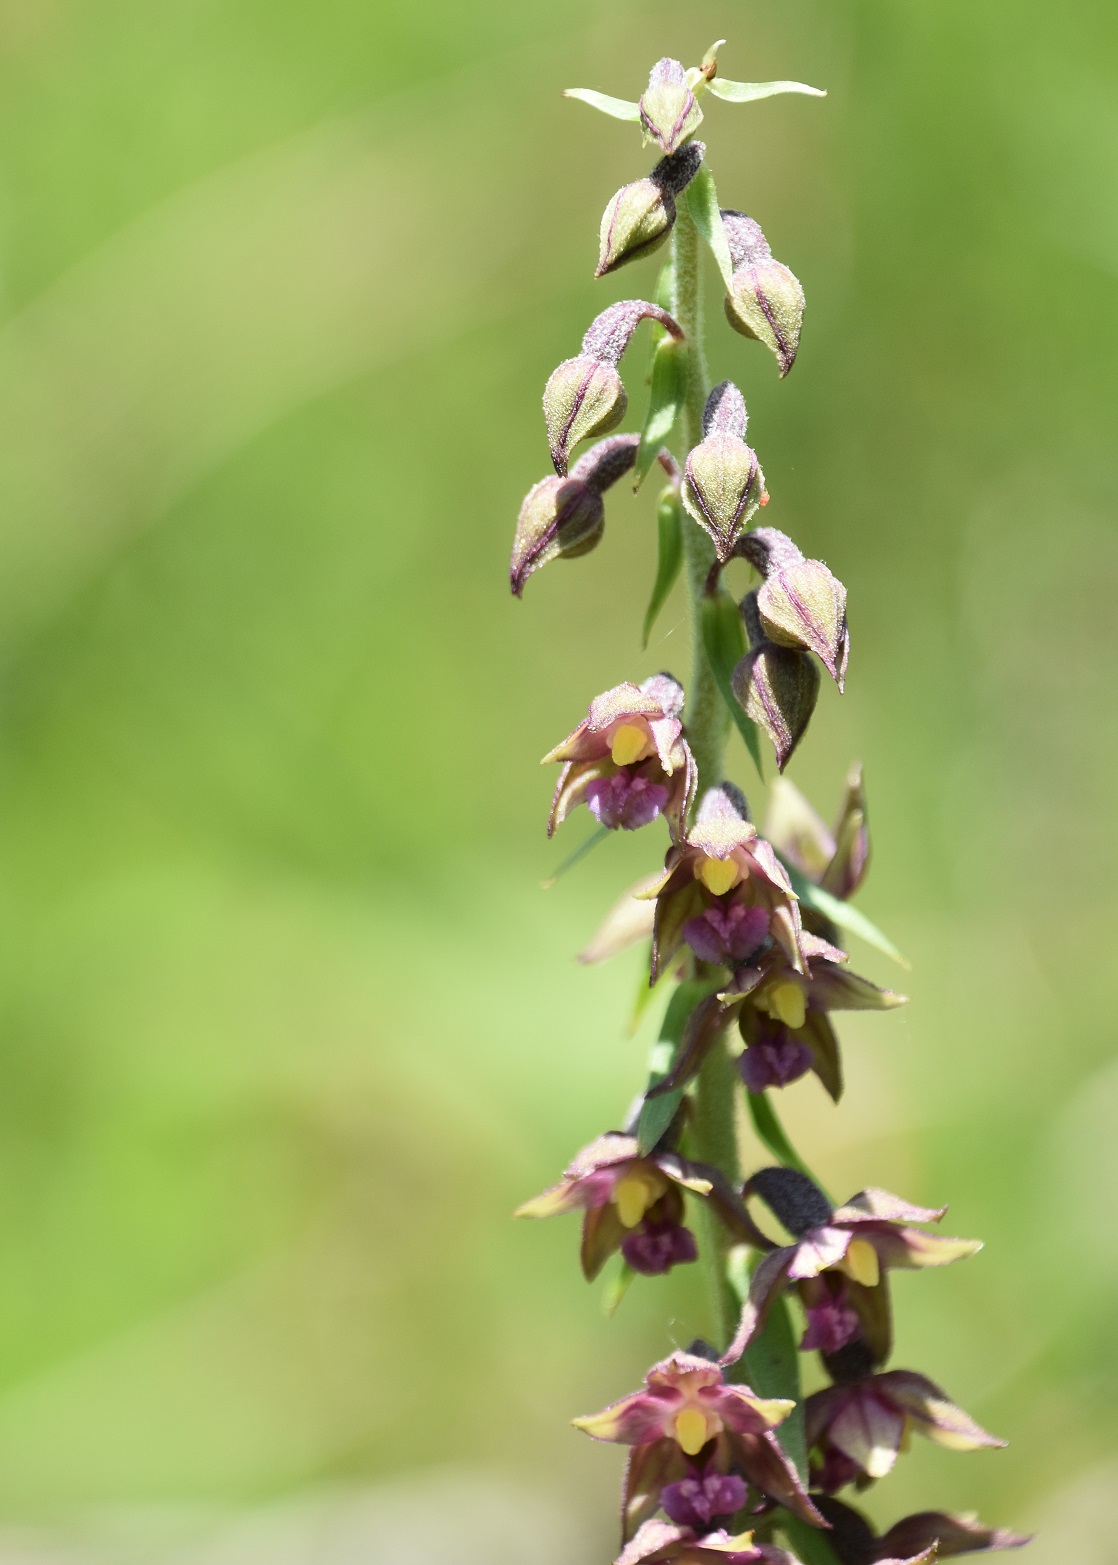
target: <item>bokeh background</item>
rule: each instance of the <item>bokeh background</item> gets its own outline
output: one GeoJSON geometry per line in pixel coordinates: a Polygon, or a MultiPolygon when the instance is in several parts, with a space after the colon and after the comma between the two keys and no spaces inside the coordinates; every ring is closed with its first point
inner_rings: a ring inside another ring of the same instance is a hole
{"type": "MultiPolygon", "coordinates": [[[[1040,1532],[1033,1565],[1112,1562],[1118,1505],[1115,977],[1115,775],[1118,32],[1108,0],[814,0],[591,0],[352,5],[345,0],[4,0],[0,7],[0,1555],[5,1561],[560,1564],[608,1559],[619,1453],[585,1442],[566,1421],[631,1388],[647,1363],[702,1328],[702,1300],[688,1275],[635,1287],[613,1321],[575,1272],[576,1225],[507,1221],[580,1144],[619,1119],[644,1069],[651,1028],[628,1034],[636,960],[588,972],[571,961],[602,909],[662,845],[612,840],[546,894],[539,886],[565,852],[542,836],[550,780],[535,764],[602,687],[687,660],[685,605],[673,598],[645,655],[637,631],[653,569],[653,497],[614,492],[600,550],[546,571],[513,603],[503,576],[520,495],[546,470],[539,389],[605,303],[653,287],[654,263],[593,283],[597,219],[612,190],[650,164],[632,129],[558,97],[574,83],[633,97],[661,53],[695,59],[718,36],[730,77],[796,77],[827,87],[829,99],[710,106],[704,133],[723,200],[756,215],[810,300],[800,363],[784,384],[764,351],[714,326],[713,368],[742,382],[780,525],[848,583],[854,651],[847,696],[828,691],[792,775],[830,815],[850,759],[865,762],[878,855],[861,903],[913,960],[908,1011],[845,1024],[849,1098],[835,1111],[809,1080],[781,1102],[793,1131],[841,1193],[872,1182],[951,1207],[950,1228],[988,1241],[970,1264],[897,1283],[898,1361],[929,1372],[1012,1448],[963,1458],[919,1446],[870,1500],[879,1519],[938,1504],[1040,1532]]],[[[859,949],[861,970],[896,983],[885,959],[859,949]]]]}

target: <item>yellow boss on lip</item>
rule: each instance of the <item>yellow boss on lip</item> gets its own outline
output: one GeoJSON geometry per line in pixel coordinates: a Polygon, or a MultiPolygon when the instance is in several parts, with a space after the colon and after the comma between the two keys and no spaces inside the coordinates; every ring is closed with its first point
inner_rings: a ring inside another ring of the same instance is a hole
{"type": "Polygon", "coordinates": [[[644,727],[633,724],[622,723],[615,730],[612,736],[610,754],[615,765],[622,766],[631,765],[652,755],[654,749],[650,736],[644,727]]]}

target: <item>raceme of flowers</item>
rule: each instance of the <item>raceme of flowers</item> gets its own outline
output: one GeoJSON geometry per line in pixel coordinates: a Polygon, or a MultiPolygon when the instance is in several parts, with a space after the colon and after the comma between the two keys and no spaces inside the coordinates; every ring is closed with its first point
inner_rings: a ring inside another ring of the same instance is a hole
{"type": "Polygon", "coordinates": [[[685,327],[699,318],[695,250],[701,235],[720,266],[728,326],[769,349],[783,378],[795,363],[804,313],[804,290],[750,216],[720,206],[698,131],[710,96],[732,104],[810,88],[794,82],[735,83],[717,75],[717,44],[696,68],[659,60],[638,103],[579,88],[567,94],[640,129],[660,154],[650,172],[612,195],[601,220],[597,277],[671,247],[651,300],[620,300],[597,315],[579,350],[548,378],[542,405],[553,472],[532,487],[519,513],[509,571],[515,596],[545,564],[586,555],[603,536],[607,493],[632,473],[638,486],[656,461],[669,479],[658,504],[659,566],[644,636],[685,559],[699,635],[691,705],[672,673],[617,685],[591,698],[585,718],[543,758],[559,767],[547,828],[551,835],[584,808],[600,833],[667,828],[667,855],[611,911],[583,958],[597,961],[646,940],[649,984],[674,987],[649,1084],[627,1123],[592,1140],[551,1188],[521,1206],[517,1216],[581,1215],[581,1270],[592,1281],[617,1256],[616,1300],[630,1280],[694,1263],[711,1232],[724,1287],[737,1289],[737,1325],[717,1347],[700,1340],[649,1368],[644,1386],[573,1423],[593,1439],[627,1446],[619,1565],[671,1561],[914,1565],[957,1554],[1018,1548],[1026,1538],[934,1509],[899,1520],[881,1536],[839,1491],[864,1489],[887,1475],[916,1434],[950,1451],[1002,1446],[923,1372],[891,1366],[891,1271],[940,1267],[974,1255],[979,1243],[939,1232],[943,1212],[877,1189],[863,1189],[836,1207],[786,1140],[768,1094],[812,1073],[836,1102],[844,1086],[836,1013],[898,1008],[905,998],[852,971],[843,942],[851,930],[893,949],[850,903],[870,865],[867,805],[860,768],[853,769],[831,829],[783,775],[773,785],[765,832],[758,831],[743,792],[721,773],[721,750],[731,720],[759,759],[756,734],[766,735],[782,774],[809,725],[824,672],[843,690],[850,648],[845,587],[776,527],[754,525],[770,497],[738,385],[705,386],[702,349],[685,327]],[[744,1095],[760,1138],[779,1161],[750,1173],[702,1156],[703,1115],[734,1125],[734,1095],[744,1095]],[[620,365],[643,322],[653,332],[650,406],[642,434],[613,434],[629,407],[620,365]],[[773,1362],[785,1337],[784,1395],[758,1395],[749,1384],[753,1364],[773,1362]],[[804,1398],[796,1354],[817,1354],[830,1384],[804,1398]],[[725,573],[740,560],[757,581],[736,604],[725,589],[725,573]],[[707,1076],[718,1050],[733,1061],[733,1075],[707,1076]]]}

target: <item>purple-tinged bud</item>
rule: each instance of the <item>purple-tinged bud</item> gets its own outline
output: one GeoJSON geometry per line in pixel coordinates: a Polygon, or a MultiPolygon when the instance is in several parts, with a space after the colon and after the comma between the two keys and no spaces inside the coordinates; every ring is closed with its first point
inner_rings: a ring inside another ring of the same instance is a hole
{"type": "Polygon", "coordinates": [[[680,62],[669,58],[663,58],[652,68],[647,89],[639,101],[640,119],[648,137],[656,141],[667,155],[674,153],[684,140],[695,132],[703,116],[687,80],[686,72],[680,62]]]}
{"type": "Polygon", "coordinates": [[[685,465],[682,501],[690,516],[713,538],[720,562],[728,560],[753,514],[766,498],[763,474],[756,454],[735,430],[745,428],[745,407],[737,388],[727,381],[712,390],[704,414],[705,439],[689,453],[685,465]]]}
{"type": "Polygon", "coordinates": [[[548,379],[542,400],[551,457],[557,473],[566,477],[571,450],[583,439],[608,432],[623,419],[627,406],[627,396],[617,366],[639,323],[650,318],[679,341],[684,336],[681,328],[671,315],[653,303],[629,299],[612,305],[595,319],[584,336],[581,354],[560,364],[548,379]]]}
{"type": "Polygon", "coordinates": [[[782,378],[791,368],[797,353],[805,304],[802,286],[790,270],[774,258],[759,225],[743,213],[723,210],[721,216],[733,267],[732,285],[725,299],[725,312],[730,325],[741,334],[762,342],[776,357],[782,378]]]}
{"type": "Polygon", "coordinates": [[[849,638],[846,616],[846,589],[821,561],[802,559],[784,565],[768,574],[757,595],[757,608],[765,635],[778,646],[810,650],[816,654],[841,690],[843,686],[849,650],[849,638]]]}
{"type": "Polygon", "coordinates": [[[652,253],[667,240],[677,216],[675,199],[699,171],[705,149],[703,143],[688,143],[672,156],[661,160],[647,177],[625,185],[614,194],[604,211],[600,226],[600,251],[595,276],[601,277],[627,263],[652,253]]]}
{"type": "Polygon", "coordinates": [[[618,364],[639,324],[644,320],[653,320],[678,341],[683,341],[683,330],[673,317],[658,305],[641,300],[622,300],[610,306],[596,317],[584,335],[581,354],[614,366],[618,364]]]}
{"type": "Polygon", "coordinates": [[[528,576],[556,557],[576,557],[592,549],[600,540],[604,525],[604,506],[600,495],[586,483],[570,478],[548,476],[535,485],[525,498],[519,515],[510,564],[510,583],[514,596],[521,597],[528,576]]]}
{"type": "Polygon", "coordinates": [[[843,806],[834,830],[834,852],[819,882],[823,889],[844,900],[853,895],[864,879],[869,867],[870,843],[868,824],[868,811],[861,764],[856,764],[848,775],[843,806]]]}
{"type": "Polygon", "coordinates": [[[746,559],[762,577],[767,577],[774,571],[804,559],[802,552],[792,540],[775,528],[756,528],[746,533],[739,539],[734,552],[736,556],[746,559]]]}
{"type": "Polygon", "coordinates": [[[716,385],[709,394],[704,408],[702,430],[704,439],[718,433],[744,441],[748,418],[745,401],[738,387],[732,382],[727,380],[716,385]]]}
{"type": "Polygon", "coordinates": [[[627,396],[620,374],[612,364],[583,354],[560,363],[549,378],[543,396],[543,408],[550,452],[556,471],[561,477],[567,474],[570,450],[582,439],[606,433],[620,423],[627,409],[627,396]]]}
{"type": "Polygon", "coordinates": [[[731,678],[734,694],[750,719],[767,733],[774,747],[778,769],[783,771],[807,728],[818,698],[821,676],[807,653],[763,641],[738,663],[731,678]]]}
{"type": "Polygon", "coordinates": [[[573,558],[590,551],[600,540],[604,525],[603,492],[632,468],[640,438],[634,434],[614,436],[598,443],[581,457],[568,477],[549,476],[536,484],[526,497],[520,510],[510,564],[510,585],[515,596],[520,597],[528,576],[556,557],[573,558]]]}

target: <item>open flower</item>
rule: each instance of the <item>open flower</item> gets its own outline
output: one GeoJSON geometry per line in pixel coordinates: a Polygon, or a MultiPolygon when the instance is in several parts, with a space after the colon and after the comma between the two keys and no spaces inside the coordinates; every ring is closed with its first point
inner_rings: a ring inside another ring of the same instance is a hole
{"type": "Polygon", "coordinates": [[[772,1250],[756,1266],[734,1348],[739,1353],[763,1324],[772,1303],[789,1283],[800,1284],[808,1314],[808,1330],[800,1347],[833,1354],[860,1335],[875,1362],[882,1362],[889,1353],[889,1315],[887,1301],[875,1295],[887,1270],[941,1266],[971,1256],[981,1248],[980,1242],[926,1232],[922,1225],[940,1222],[947,1208],[921,1208],[879,1189],[865,1189],[835,1211],[811,1178],[793,1169],[772,1166],[757,1173],[745,1185],[742,1196],[759,1195],[796,1241],[772,1250]],[[825,1274],[827,1284],[805,1287],[825,1274]]]}
{"type": "Polygon", "coordinates": [[[669,674],[657,674],[638,686],[625,682],[596,697],[590,704],[587,717],[566,739],[543,758],[543,763],[564,762],[554,796],[548,826],[549,837],[578,805],[585,803],[598,823],[611,829],[637,830],[664,814],[678,830],[694,793],[696,778],[694,761],[682,733],[683,687],[669,674]]]}
{"type": "Polygon", "coordinates": [[[693,826],[683,839],[669,850],[663,874],[644,895],[657,897],[653,936],[653,980],[685,942],[704,960],[736,966],[756,954],[769,938],[777,943],[794,970],[807,973],[798,903],[786,873],[770,846],[748,820],[743,797],[729,784],[707,790],[693,826]]]}
{"type": "MultiPolygon", "coordinates": [[[[803,970],[797,969],[775,938],[764,943],[745,964],[737,966],[726,988],[701,1000],[688,1020],[671,1072],[653,1089],[657,1093],[682,1087],[695,1076],[718,1037],[736,1017],[747,1048],[739,1067],[748,1086],[754,1069],[758,1079],[774,1070],[774,1057],[790,1074],[800,1057],[791,1052],[789,1044],[801,1044],[810,1053],[810,1066],[833,1098],[841,1096],[842,1079],[838,1042],[827,1014],[833,1010],[887,1010],[906,1003],[906,998],[846,970],[846,953],[800,927],[797,941],[801,959],[806,959],[803,970]],[[762,1049],[761,1060],[746,1058],[757,1045],[762,1049]]],[[[663,882],[649,882],[650,890],[632,894],[635,903],[663,882]]],[[[676,915],[671,909],[664,919],[670,935],[676,915]]],[[[691,933],[684,923],[681,936],[691,942],[691,933]]],[[[679,943],[667,946],[669,961],[679,943]]],[[[681,898],[688,887],[681,885],[675,894],[681,898]]],[[[619,930],[623,913],[614,915],[619,930]]]]}
{"type": "Polygon", "coordinates": [[[772,1431],[794,1408],[794,1402],[759,1398],[745,1385],[726,1383],[721,1366],[695,1353],[676,1352],[647,1372],[646,1387],[593,1415],[573,1420],[576,1426],[596,1439],[627,1444],[633,1448],[627,1472],[623,1509],[626,1537],[659,1508],[664,1490],[694,1474],[692,1458],[700,1457],[720,1472],[736,1472],[764,1495],[783,1504],[814,1525],[823,1524],[772,1431]]]}
{"type": "Polygon", "coordinates": [[[943,1448],[958,1451],[1003,1447],[1005,1442],[990,1434],[954,1403],[929,1378],[909,1370],[893,1370],[837,1383],[807,1397],[805,1408],[808,1447],[814,1452],[813,1481],[828,1494],[852,1481],[861,1486],[887,1475],[913,1430],[943,1448]]]}
{"type": "Polygon", "coordinates": [[[688,1526],[676,1525],[654,1519],[645,1522],[617,1559],[614,1565],[658,1565],[662,1562],[671,1562],[675,1565],[798,1565],[793,1556],[775,1545],[755,1543],[751,1531],[732,1537],[724,1529],[702,1535],[688,1526]]]}
{"type": "Polygon", "coordinates": [[[723,1221],[742,1238],[756,1232],[743,1205],[720,1172],[662,1149],[641,1157],[636,1138],[611,1131],[580,1151],[560,1183],[519,1207],[517,1217],[547,1217],[577,1210],[584,1211],[580,1264],[588,1281],[596,1277],[610,1255],[620,1250],[630,1266],[644,1275],[658,1275],[698,1257],[694,1236],[684,1225],[684,1190],[711,1200],[723,1221]]]}
{"type": "Polygon", "coordinates": [[[1030,1539],[1005,1529],[988,1528],[974,1517],[931,1511],[913,1514],[896,1523],[880,1537],[863,1515],[852,1507],[832,1497],[821,1497],[817,1504],[833,1528],[827,1540],[841,1565],[893,1565],[894,1561],[913,1557],[942,1559],[966,1553],[994,1551],[1022,1547],[1030,1539]]]}

